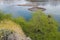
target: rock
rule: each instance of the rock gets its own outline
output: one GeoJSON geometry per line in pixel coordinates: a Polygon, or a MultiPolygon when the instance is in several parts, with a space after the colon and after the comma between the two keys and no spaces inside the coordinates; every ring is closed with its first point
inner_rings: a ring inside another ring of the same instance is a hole
{"type": "Polygon", "coordinates": [[[31,40],[31,38],[29,37],[27,37],[27,40],[31,40]]]}
{"type": "Polygon", "coordinates": [[[33,11],[40,10],[45,11],[47,9],[40,7],[31,7],[33,8],[29,8],[28,10],[33,11]]]}
{"type": "Polygon", "coordinates": [[[22,29],[21,26],[10,20],[2,20],[0,24],[0,40],[29,40],[31,39],[27,39],[27,38],[22,29]]]}
{"type": "Polygon", "coordinates": [[[2,29],[2,30],[0,30],[0,33],[1,35],[0,35],[0,40],[14,40],[15,39],[15,37],[13,38],[14,33],[11,33],[11,31],[8,30],[4,30],[2,29]],[[12,35],[12,36],[11,35],[12,35]],[[11,37],[11,38],[10,37],[11,37]]]}

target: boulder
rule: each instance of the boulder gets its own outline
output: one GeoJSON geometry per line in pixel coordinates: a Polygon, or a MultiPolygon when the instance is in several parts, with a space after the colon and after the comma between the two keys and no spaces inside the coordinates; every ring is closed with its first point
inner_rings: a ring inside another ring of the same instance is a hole
{"type": "Polygon", "coordinates": [[[22,29],[21,26],[10,20],[2,20],[0,23],[0,40],[31,40],[27,38],[22,29]]]}

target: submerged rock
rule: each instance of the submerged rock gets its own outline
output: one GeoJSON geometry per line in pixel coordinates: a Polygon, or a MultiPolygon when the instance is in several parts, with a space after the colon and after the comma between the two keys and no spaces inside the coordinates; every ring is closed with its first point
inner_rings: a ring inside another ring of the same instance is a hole
{"type": "Polygon", "coordinates": [[[40,10],[45,11],[47,9],[40,7],[34,7],[27,9],[31,11],[35,11],[40,10]]]}
{"type": "Polygon", "coordinates": [[[28,8],[28,10],[33,11],[40,10],[45,11],[46,9],[41,7],[37,7],[40,5],[34,4],[19,4],[16,6],[28,6],[33,8],[28,8]]]}

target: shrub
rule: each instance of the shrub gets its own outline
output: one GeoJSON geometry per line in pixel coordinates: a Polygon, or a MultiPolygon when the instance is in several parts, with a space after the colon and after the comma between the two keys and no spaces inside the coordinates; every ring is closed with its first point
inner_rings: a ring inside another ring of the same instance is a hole
{"type": "Polygon", "coordinates": [[[47,15],[49,16],[45,15],[42,11],[37,11],[32,13],[32,17],[28,22],[24,20],[26,19],[22,18],[24,19],[18,19],[14,21],[19,23],[17,24],[21,24],[22,28],[26,35],[31,37],[32,40],[57,40],[57,31],[58,27],[57,22],[53,19],[51,15],[47,15]]]}

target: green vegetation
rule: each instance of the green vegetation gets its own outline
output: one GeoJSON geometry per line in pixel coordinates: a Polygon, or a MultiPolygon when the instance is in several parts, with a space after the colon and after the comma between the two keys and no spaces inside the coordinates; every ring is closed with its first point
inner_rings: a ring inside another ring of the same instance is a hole
{"type": "Polygon", "coordinates": [[[11,20],[12,20],[18,24],[21,25],[21,26],[26,35],[29,36],[32,40],[60,40],[59,36],[60,37],[60,35],[58,31],[58,25],[57,22],[53,18],[51,15],[46,15],[42,11],[37,11],[32,13],[32,18],[29,21],[26,21],[23,17],[19,17],[14,19],[14,18],[12,19],[11,16],[8,16],[8,14],[5,14],[5,15],[1,13],[0,13],[1,15],[0,15],[0,20],[2,20],[2,19],[7,19],[7,18],[11,20]],[[8,17],[7,17],[8,16],[8,17]]]}
{"type": "Polygon", "coordinates": [[[12,15],[10,14],[5,14],[4,12],[0,11],[0,20],[7,19],[11,19],[12,17],[12,15]]]}
{"type": "Polygon", "coordinates": [[[37,11],[33,13],[32,14],[32,18],[27,22],[22,18],[18,18],[14,21],[17,23],[21,25],[22,27],[22,28],[26,34],[26,35],[31,37],[32,39],[33,40],[57,40],[58,39],[57,35],[58,29],[57,21],[56,23],[55,20],[51,17],[53,16],[47,15],[49,16],[45,15],[42,11],[37,11]]]}
{"type": "Polygon", "coordinates": [[[0,14],[1,14],[0,17],[0,40],[18,40],[23,39],[21,40],[25,39],[25,35],[20,25],[19,25],[12,20],[15,19],[8,14],[4,14],[2,11],[0,14]],[[8,17],[8,15],[9,15],[9,16],[8,17]]]}

